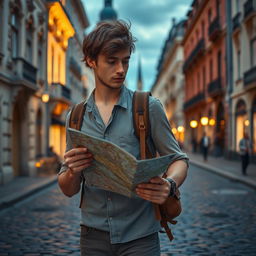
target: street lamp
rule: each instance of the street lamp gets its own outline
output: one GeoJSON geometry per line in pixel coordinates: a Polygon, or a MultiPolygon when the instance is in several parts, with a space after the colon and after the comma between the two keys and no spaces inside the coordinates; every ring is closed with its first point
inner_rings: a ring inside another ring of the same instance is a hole
{"type": "Polygon", "coordinates": [[[49,98],[50,98],[48,93],[44,93],[42,96],[42,100],[44,103],[48,103],[49,102],[49,98]]]}
{"type": "Polygon", "coordinates": [[[190,127],[192,128],[196,128],[198,126],[198,122],[195,120],[191,120],[190,123],[190,127]]]}
{"type": "Polygon", "coordinates": [[[209,121],[209,125],[212,126],[216,125],[214,124],[216,123],[214,118],[211,118],[209,121]]]}
{"type": "Polygon", "coordinates": [[[48,156],[49,140],[49,104],[50,96],[48,92],[49,91],[45,91],[42,95],[42,97],[41,98],[43,103],[46,103],[44,104],[45,106],[45,123],[44,121],[45,125],[44,129],[45,131],[45,155],[48,156]]]}
{"type": "Polygon", "coordinates": [[[207,125],[209,120],[208,117],[201,117],[200,121],[203,126],[206,126],[207,125]]]}

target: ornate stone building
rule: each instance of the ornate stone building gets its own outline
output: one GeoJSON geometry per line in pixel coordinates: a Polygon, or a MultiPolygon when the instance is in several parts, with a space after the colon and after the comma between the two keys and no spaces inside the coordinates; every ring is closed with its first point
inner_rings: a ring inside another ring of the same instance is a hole
{"type": "Polygon", "coordinates": [[[256,162],[256,0],[242,0],[240,1],[231,1],[231,5],[229,5],[229,13],[231,14],[228,18],[228,23],[230,26],[230,30],[228,36],[231,44],[230,45],[232,63],[231,70],[233,71],[230,75],[230,79],[231,81],[228,94],[228,98],[230,102],[230,133],[229,148],[232,157],[238,157],[239,146],[239,142],[245,132],[250,136],[253,157],[256,162]]]}
{"type": "Polygon", "coordinates": [[[84,34],[84,30],[88,25],[88,21],[80,0],[55,1],[51,0],[0,0],[0,129],[0,184],[7,182],[16,176],[25,175],[36,175],[42,158],[48,157],[49,146],[53,146],[57,153],[62,154],[64,149],[64,121],[67,110],[74,102],[82,100],[86,94],[86,72],[81,61],[81,42],[84,34]]]}
{"type": "Polygon", "coordinates": [[[183,65],[184,61],[184,56],[182,42],[183,37],[184,33],[184,21],[181,21],[176,24],[174,19],[173,21],[173,25],[166,40],[158,65],[158,70],[156,79],[151,89],[153,96],[159,98],[164,105],[166,112],[167,116],[169,120],[174,134],[180,143],[184,143],[184,117],[183,113],[184,91],[184,78],[182,70],[183,65]]]}

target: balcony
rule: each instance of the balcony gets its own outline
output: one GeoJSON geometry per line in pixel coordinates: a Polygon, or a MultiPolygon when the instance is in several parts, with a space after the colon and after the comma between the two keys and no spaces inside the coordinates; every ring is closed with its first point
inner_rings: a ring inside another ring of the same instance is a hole
{"type": "Polygon", "coordinates": [[[16,62],[17,72],[17,78],[23,80],[23,79],[32,83],[35,87],[34,89],[36,89],[36,84],[37,80],[36,81],[37,75],[37,68],[36,68],[24,59],[19,57],[20,58],[15,58],[14,61],[16,62]]]}
{"type": "Polygon", "coordinates": [[[213,97],[214,96],[216,96],[220,94],[221,93],[222,93],[221,79],[219,76],[218,78],[214,80],[208,84],[208,94],[213,97]]]}
{"type": "Polygon", "coordinates": [[[187,109],[192,107],[203,101],[205,98],[205,94],[202,92],[199,93],[195,96],[189,100],[184,103],[184,110],[186,111],[187,109]]]}
{"type": "Polygon", "coordinates": [[[247,0],[245,4],[244,5],[244,19],[247,19],[253,16],[253,14],[256,15],[256,0],[247,0]]]}
{"type": "Polygon", "coordinates": [[[244,73],[244,86],[249,86],[251,83],[256,82],[256,66],[252,68],[251,69],[244,73]]]}
{"type": "Polygon", "coordinates": [[[186,72],[191,65],[192,64],[193,64],[196,59],[197,58],[204,52],[205,46],[205,40],[203,39],[201,39],[193,50],[190,55],[185,62],[183,66],[183,71],[186,72]]]}
{"type": "Polygon", "coordinates": [[[50,87],[50,92],[51,96],[55,98],[60,99],[67,101],[67,100],[70,101],[71,99],[71,90],[65,86],[59,83],[52,83],[50,87]]]}
{"type": "Polygon", "coordinates": [[[208,35],[211,41],[213,41],[220,35],[221,29],[219,17],[217,16],[210,25],[208,29],[208,35]]]}
{"type": "Polygon", "coordinates": [[[239,27],[240,29],[240,21],[241,13],[240,12],[236,14],[232,20],[232,31],[235,32],[239,27]]]}

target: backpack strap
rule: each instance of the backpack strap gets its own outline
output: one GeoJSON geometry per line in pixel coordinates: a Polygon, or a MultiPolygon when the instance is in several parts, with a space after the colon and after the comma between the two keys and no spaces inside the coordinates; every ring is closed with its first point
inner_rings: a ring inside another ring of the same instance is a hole
{"type": "Polygon", "coordinates": [[[136,137],[139,139],[140,143],[140,149],[141,159],[151,158],[155,157],[153,155],[148,148],[147,143],[147,138],[149,138],[151,129],[150,127],[149,112],[149,96],[152,94],[149,92],[145,92],[135,91],[133,97],[133,107],[132,109],[133,113],[133,117],[134,129],[136,137]]]}
{"type": "MultiPolygon", "coordinates": [[[[152,153],[151,153],[147,144],[147,139],[150,135],[151,127],[150,128],[149,111],[149,96],[152,94],[149,92],[141,92],[135,91],[133,97],[133,116],[134,128],[135,134],[139,140],[140,144],[140,151],[141,159],[152,158],[154,157],[152,153]]],[[[153,203],[155,214],[155,216],[157,220],[161,220],[161,216],[160,212],[159,205],[153,203]]]]}
{"type": "MultiPolygon", "coordinates": [[[[82,125],[83,121],[84,113],[85,113],[85,109],[84,102],[80,102],[82,103],[77,104],[72,107],[69,122],[69,127],[77,130],[81,130],[82,125]]],[[[81,175],[82,181],[82,185],[80,201],[79,208],[81,208],[83,200],[84,190],[85,180],[83,175],[81,175]]]]}
{"type": "Polygon", "coordinates": [[[69,123],[69,127],[77,130],[81,130],[83,119],[84,113],[85,111],[84,102],[80,102],[82,103],[77,104],[72,107],[71,112],[69,123]]]}

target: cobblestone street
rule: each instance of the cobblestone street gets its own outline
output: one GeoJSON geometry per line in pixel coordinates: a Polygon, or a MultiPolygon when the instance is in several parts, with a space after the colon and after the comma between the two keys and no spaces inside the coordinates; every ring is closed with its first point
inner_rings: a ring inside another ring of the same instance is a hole
{"type": "MultiPolygon", "coordinates": [[[[255,190],[240,184],[236,183],[202,170],[198,167],[191,166],[189,172],[189,176],[182,188],[182,193],[183,213],[178,219],[177,225],[173,227],[174,241],[170,243],[165,234],[160,234],[161,238],[161,244],[162,256],[177,255],[203,255],[207,256],[214,255],[233,255],[231,256],[255,255],[256,247],[256,204],[256,195],[255,190]]],[[[17,204],[13,207],[0,212],[0,255],[35,255],[79,255],[79,225],[80,215],[78,205],[78,196],[74,199],[70,199],[63,196],[55,184],[49,188],[17,204]]]]}

